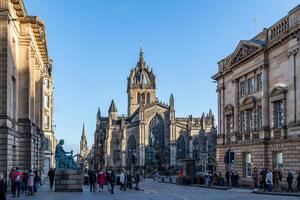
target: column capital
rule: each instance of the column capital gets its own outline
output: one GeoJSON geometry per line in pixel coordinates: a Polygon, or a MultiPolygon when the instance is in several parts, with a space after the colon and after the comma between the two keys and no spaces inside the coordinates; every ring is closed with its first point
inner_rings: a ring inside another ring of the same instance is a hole
{"type": "Polygon", "coordinates": [[[288,53],[288,57],[293,56],[291,55],[295,56],[299,51],[299,48],[297,48],[290,50],[288,53]]]}

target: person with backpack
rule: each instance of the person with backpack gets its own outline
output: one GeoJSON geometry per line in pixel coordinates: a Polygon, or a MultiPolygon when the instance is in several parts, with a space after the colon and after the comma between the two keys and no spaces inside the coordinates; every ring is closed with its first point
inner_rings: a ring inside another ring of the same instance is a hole
{"type": "Polygon", "coordinates": [[[18,169],[20,168],[16,167],[16,170],[14,174],[14,180],[13,178],[14,186],[13,197],[16,197],[16,193],[18,198],[20,195],[21,188],[22,176],[22,172],[18,169]]]}

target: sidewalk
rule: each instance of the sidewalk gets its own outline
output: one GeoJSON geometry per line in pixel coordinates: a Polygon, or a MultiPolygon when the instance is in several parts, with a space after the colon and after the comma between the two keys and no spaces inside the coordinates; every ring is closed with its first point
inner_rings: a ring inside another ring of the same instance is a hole
{"type": "Polygon", "coordinates": [[[269,195],[284,196],[291,196],[300,197],[300,192],[293,192],[295,193],[287,192],[273,192],[261,191],[257,190],[259,191],[254,191],[251,193],[260,194],[269,195]]]}

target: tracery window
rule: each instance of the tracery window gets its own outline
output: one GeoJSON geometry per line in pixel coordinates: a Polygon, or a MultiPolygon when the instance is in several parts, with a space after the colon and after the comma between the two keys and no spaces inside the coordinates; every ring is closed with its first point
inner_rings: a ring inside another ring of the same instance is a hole
{"type": "Polygon", "coordinates": [[[200,157],[200,147],[199,140],[200,139],[196,138],[195,139],[193,142],[193,158],[195,159],[199,159],[200,157]]]}
{"type": "Polygon", "coordinates": [[[159,115],[155,115],[151,120],[149,126],[149,133],[148,142],[151,147],[151,145],[153,146],[157,149],[164,149],[165,143],[165,132],[164,123],[162,119],[159,115]]]}
{"type": "Polygon", "coordinates": [[[150,93],[148,91],[147,96],[147,102],[149,105],[150,101],[150,93]]]}
{"type": "Polygon", "coordinates": [[[128,140],[127,145],[127,153],[128,157],[127,158],[127,162],[130,166],[130,164],[135,164],[136,159],[135,155],[136,157],[135,153],[136,155],[136,140],[134,136],[132,135],[131,135],[128,140]]]}
{"type": "Polygon", "coordinates": [[[184,159],[186,155],[185,140],[183,136],[182,135],[178,138],[177,143],[177,159],[184,159]]]}

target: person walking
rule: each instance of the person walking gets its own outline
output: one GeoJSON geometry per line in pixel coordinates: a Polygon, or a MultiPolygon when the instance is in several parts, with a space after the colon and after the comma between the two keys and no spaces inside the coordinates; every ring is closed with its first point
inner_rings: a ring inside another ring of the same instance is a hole
{"type": "Polygon", "coordinates": [[[96,186],[95,188],[97,177],[96,179],[96,174],[94,170],[90,170],[89,173],[89,178],[90,188],[90,192],[95,192],[96,188],[96,186]]]}
{"type": "Polygon", "coordinates": [[[288,186],[287,192],[289,192],[289,191],[293,192],[292,184],[293,182],[293,176],[291,172],[289,170],[287,177],[286,182],[287,180],[288,186]]]}
{"type": "Polygon", "coordinates": [[[28,190],[28,194],[26,195],[33,195],[34,180],[35,176],[35,174],[31,171],[33,170],[30,170],[28,175],[27,182],[28,190]]]}
{"type": "Polygon", "coordinates": [[[278,170],[276,169],[274,170],[273,171],[273,176],[274,186],[274,190],[275,192],[279,192],[280,191],[279,186],[280,188],[279,184],[280,185],[279,183],[280,179],[280,174],[278,170]]]}
{"type": "Polygon", "coordinates": [[[1,171],[0,174],[0,200],[6,200],[6,196],[7,184],[3,173],[1,171]]]}
{"type": "Polygon", "coordinates": [[[258,185],[258,179],[259,175],[258,171],[256,167],[254,167],[253,174],[252,175],[254,186],[254,190],[257,191],[258,185]]]}
{"type": "Polygon", "coordinates": [[[28,172],[26,169],[24,173],[23,173],[21,185],[21,193],[22,193],[26,194],[27,192],[27,184],[28,172]]]}
{"type": "Polygon", "coordinates": [[[106,174],[101,170],[98,175],[98,182],[99,188],[99,192],[103,191],[103,187],[106,181],[105,178],[106,180],[106,174]]]}
{"type": "Polygon", "coordinates": [[[137,172],[134,176],[135,186],[135,190],[139,190],[139,187],[140,177],[138,173],[137,172]]]}
{"type": "Polygon", "coordinates": [[[16,197],[16,193],[18,198],[20,195],[21,187],[22,177],[22,173],[17,166],[14,174],[14,180],[13,178],[14,186],[13,197],[16,197]]]}
{"type": "Polygon", "coordinates": [[[270,169],[269,169],[267,174],[266,175],[265,181],[267,186],[268,186],[268,191],[271,192],[272,192],[273,182],[273,175],[270,169]]]}
{"type": "Polygon", "coordinates": [[[132,176],[130,172],[128,172],[126,179],[127,188],[131,189],[132,191],[132,176]]]}
{"type": "Polygon", "coordinates": [[[53,168],[51,168],[48,173],[49,180],[50,184],[50,188],[52,191],[53,187],[54,180],[55,174],[55,170],[54,172],[53,168]]]}
{"type": "Polygon", "coordinates": [[[114,171],[111,171],[110,176],[110,181],[111,191],[110,189],[112,195],[113,193],[114,195],[114,191],[115,179],[116,181],[114,171]]]}
{"type": "Polygon", "coordinates": [[[124,171],[122,171],[120,175],[120,190],[123,191],[121,190],[125,191],[126,189],[125,185],[126,181],[126,177],[124,171]]]}

